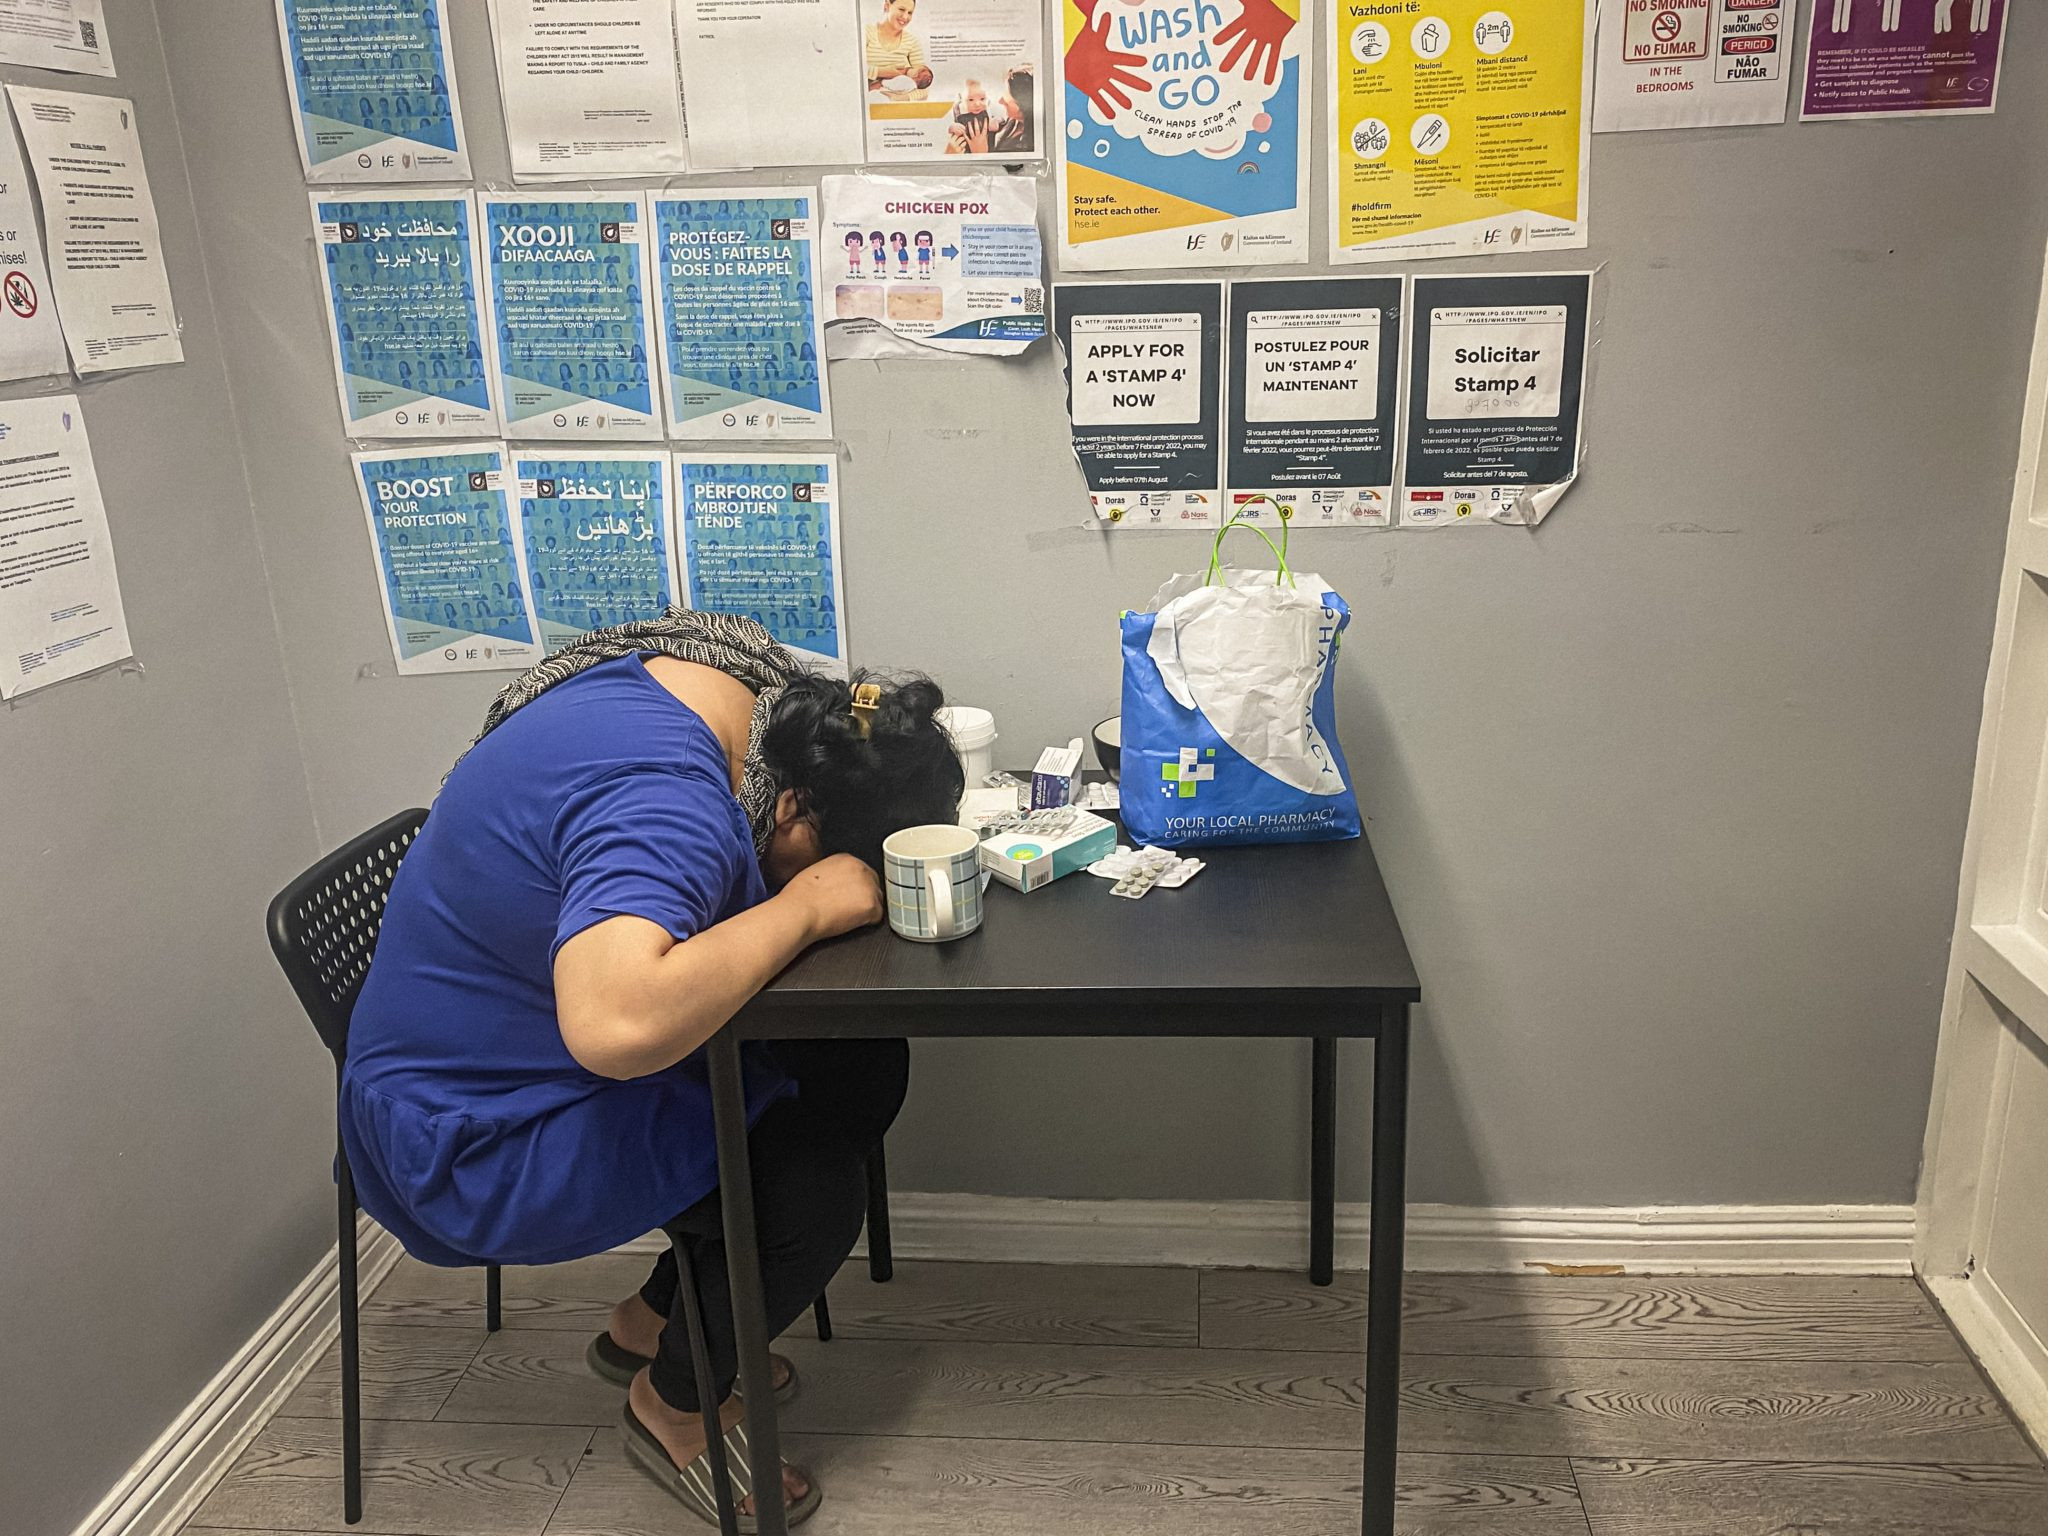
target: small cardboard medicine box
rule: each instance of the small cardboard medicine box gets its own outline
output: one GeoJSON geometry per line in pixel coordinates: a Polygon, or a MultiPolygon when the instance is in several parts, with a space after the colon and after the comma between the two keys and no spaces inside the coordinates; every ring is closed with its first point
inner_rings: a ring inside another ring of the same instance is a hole
{"type": "Polygon", "coordinates": [[[1046,747],[1032,772],[1030,810],[1054,809],[1072,804],[1079,796],[1083,775],[1083,746],[1078,736],[1065,747],[1046,747]]]}
{"type": "Polygon", "coordinates": [[[1116,850],[1116,828],[1113,822],[1086,812],[1075,812],[1073,824],[1056,836],[1036,835],[1024,832],[998,834],[981,842],[980,864],[1002,882],[1022,891],[1033,891],[1062,876],[1084,868],[1116,850]]]}

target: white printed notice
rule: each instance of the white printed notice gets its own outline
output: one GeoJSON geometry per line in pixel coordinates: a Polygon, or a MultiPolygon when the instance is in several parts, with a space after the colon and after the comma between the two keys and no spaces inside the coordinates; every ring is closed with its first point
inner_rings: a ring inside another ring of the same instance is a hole
{"type": "Polygon", "coordinates": [[[1065,352],[1071,436],[1098,521],[1114,527],[1211,527],[1221,525],[1221,431],[1222,283],[1167,282],[1148,284],[1059,284],[1054,291],[1054,329],[1065,352]]]}
{"type": "Polygon", "coordinates": [[[1796,0],[1611,0],[1600,9],[1593,131],[1604,132],[1783,123],[1787,109],[1791,74],[1786,66],[1795,33],[1796,0]]]}
{"type": "Polygon", "coordinates": [[[10,114],[0,108],[0,379],[17,380],[64,373],[66,358],[30,191],[29,177],[14,135],[10,114]]]}
{"type": "Polygon", "coordinates": [[[875,163],[935,160],[954,155],[1013,161],[1035,159],[1041,153],[1037,81],[1043,55],[1043,8],[1039,0],[920,0],[907,7],[902,0],[860,0],[868,158],[875,163]]]}
{"type": "Polygon", "coordinates": [[[132,101],[119,98],[7,86],[34,171],[46,226],[60,320],[76,371],[81,375],[181,362],[183,357],[157,217],[143,159],[132,101]]]}
{"type": "Polygon", "coordinates": [[[503,449],[496,444],[423,447],[353,454],[395,660],[400,675],[524,668],[541,659],[521,549],[508,503],[503,449]]]}
{"type": "Polygon", "coordinates": [[[1036,221],[1036,183],[1028,178],[985,175],[916,179],[858,175],[823,177],[824,228],[819,257],[831,302],[825,310],[830,357],[1013,355],[1046,334],[1043,258],[1036,221]]]}
{"type": "Polygon", "coordinates": [[[1254,522],[1286,520],[1293,526],[1387,527],[1391,524],[1403,285],[1399,277],[1235,281],[1229,289],[1230,331],[1226,467],[1230,515],[1254,522]]]}
{"type": "Polygon", "coordinates": [[[859,73],[860,29],[853,0],[676,0],[676,28],[690,160],[695,171],[858,163],[863,159],[863,128],[859,73]]]}
{"type": "Polygon", "coordinates": [[[490,10],[514,177],[520,180],[570,179],[678,175],[687,169],[674,38],[672,0],[491,0],[490,10]]]}
{"type": "Polygon", "coordinates": [[[1411,358],[1400,521],[1403,526],[1431,527],[1486,522],[1533,525],[1542,521],[1578,474],[1591,274],[1414,277],[1410,308],[1411,358]]]}
{"type": "Polygon", "coordinates": [[[64,395],[0,402],[0,698],[9,698],[124,660],[132,655],[105,511],[78,397],[64,395]]]}
{"type": "Polygon", "coordinates": [[[105,20],[103,0],[0,0],[0,63],[112,78],[115,72],[105,20]]]}

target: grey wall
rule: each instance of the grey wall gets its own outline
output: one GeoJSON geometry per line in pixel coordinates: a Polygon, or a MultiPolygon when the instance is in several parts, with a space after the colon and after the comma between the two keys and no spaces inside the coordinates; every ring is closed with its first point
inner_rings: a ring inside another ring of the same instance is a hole
{"type": "MultiPolygon", "coordinates": [[[[2006,93],[1995,118],[1604,137],[1595,142],[1593,251],[1608,273],[1585,478],[1540,531],[1303,532],[1296,549],[1350,597],[1359,617],[1343,660],[1343,734],[1425,983],[1411,1165],[1418,1199],[1510,1204],[1908,1200],[1924,1112],[2028,344],[2048,220],[2048,15],[2028,6],[2013,18],[2006,93]]],[[[254,0],[180,0],[167,42],[209,254],[321,837],[327,843],[430,793],[500,679],[395,680],[333,398],[308,223],[274,36],[254,0]]],[[[929,667],[960,698],[996,709],[1012,761],[1113,711],[1118,691],[1115,614],[1206,555],[1196,535],[1079,535],[1084,499],[1065,439],[1057,362],[1043,348],[1017,366],[835,363],[831,380],[844,443],[849,608],[857,660],[929,667]]],[[[1289,1198],[1303,1193],[1305,1052],[1275,1045],[1118,1046],[1063,1043],[928,1047],[892,1156],[899,1186],[1022,1194],[1289,1198]]],[[[459,73],[480,178],[507,179],[483,0],[452,0],[459,73]]],[[[1347,1066],[1344,1194],[1362,1198],[1368,1051],[1347,1066]]]]}
{"type": "Polygon", "coordinates": [[[105,674],[52,687],[0,713],[0,1331],[0,1527],[23,1536],[69,1531],[301,1279],[330,1240],[323,1057],[269,957],[259,921],[268,897],[315,853],[308,796],[232,419],[216,322],[154,10],[148,0],[109,0],[118,82],[8,70],[5,78],[134,98],[184,338],[185,364],[87,384],[80,390],[108,511],[140,674],[105,674]]]}

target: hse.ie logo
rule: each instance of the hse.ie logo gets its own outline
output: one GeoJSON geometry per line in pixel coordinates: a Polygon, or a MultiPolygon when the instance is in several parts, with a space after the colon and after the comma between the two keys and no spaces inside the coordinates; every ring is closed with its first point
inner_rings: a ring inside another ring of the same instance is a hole
{"type": "Polygon", "coordinates": [[[1178,760],[1162,763],[1162,794],[1185,799],[1196,798],[1200,782],[1214,779],[1216,771],[1214,761],[1215,749],[1180,748],[1178,760]]]}

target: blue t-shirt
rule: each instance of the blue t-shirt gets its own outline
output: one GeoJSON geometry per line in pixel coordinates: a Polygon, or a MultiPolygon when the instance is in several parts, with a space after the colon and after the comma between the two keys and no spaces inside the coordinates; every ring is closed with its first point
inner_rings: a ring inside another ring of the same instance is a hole
{"type": "MultiPolygon", "coordinates": [[[[763,879],[722,747],[710,729],[632,656],[586,669],[517,711],[473,748],[449,778],[394,880],[370,972],[354,1012],[340,1104],[342,1133],[363,1206],[417,1257],[442,1265],[556,1262],[603,1251],[671,1220],[717,1184],[709,1084],[701,1051],[663,1072],[623,1082],[589,1073],[566,1050],[556,1016],[551,967],[558,947],[583,929],[618,914],[646,918],[683,940],[765,899],[763,879]]],[[[792,1087],[758,1045],[746,1050],[749,1121],[792,1087]]]]}

